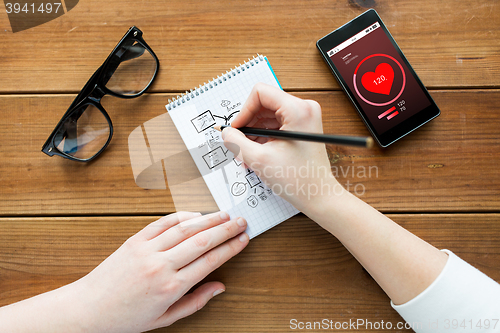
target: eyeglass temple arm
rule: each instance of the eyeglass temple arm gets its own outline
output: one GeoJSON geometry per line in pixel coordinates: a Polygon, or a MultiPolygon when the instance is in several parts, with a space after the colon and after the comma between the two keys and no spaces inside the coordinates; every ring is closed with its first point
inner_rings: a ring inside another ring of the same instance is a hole
{"type": "MultiPolygon", "coordinates": [[[[139,57],[143,55],[146,49],[142,45],[137,42],[136,47],[131,47],[135,41],[131,40],[126,42],[125,42],[123,47],[111,58],[106,68],[106,72],[103,79],[103,86],[107,83],[118,67],[121,62],[131,60],[139,57]]],[[[96,83],[95,78],[99,76],[101,71],[103,70],[103,66],[100,66],[88,81],[68,109],[69,110],[75,107],[77,103],[81,100],[81,97],[87,96],[94,87],[95,83],[96,83]]]]}
{"type": "MultiPolygon", "coordinates": [[[[116,56],[113,56],[106,67],[106,72],[103,81],[104,86],[107,83],[118,67],[121,62],[131,60],[139,57],[143,55],[146,49],[138,42],[135,46],[137,47],[130,47],[134,44],[134,40],[130,40],[125,42],[123,46],[116,54],[116,56]]],[[[101,71],[104,71],[103,66],[100,66],[95,72],[85,85],[77,96],[67,110],[73,109],[82,99],[82,98],[87,96],[94,87],[96,83],[96,77],[100,76],[101,71]]]]}
{"type": "Polygon", "coordinates": [[[110,79],[120,64],[122,62],[138,58],[143,55],[146,49],[139,43],[134,44],[135,40],[131,40],[125,42],[123,46],[113,55],[106,67],[106,73],[104,73],[103,84],[105,85],[110,79]]]}

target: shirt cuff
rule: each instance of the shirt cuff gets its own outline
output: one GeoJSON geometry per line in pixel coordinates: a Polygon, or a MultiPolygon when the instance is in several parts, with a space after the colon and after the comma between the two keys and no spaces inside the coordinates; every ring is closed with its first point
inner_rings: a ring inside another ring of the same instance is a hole
{"type": "MultiPolygon", "coordinates": [[[[391,306],[410,324],[420,329],[413,329],[417,332],[436,332],[436,328],[444,330],[446,322],[451,325],[453,319],[461,323],[465,320],[467,326],[471,326],[472,331],[477,328],[475,326],[479,321],[499,319],[500,309],[500,285],[496,282],[448,250],[441,250],[448,254],[449,258],[443,270],[431,285],[413,299],[401,305],[395,305],[391,300],[391,306]]],[[[482,333],[488,330],[481,330],[482,333]]]]}

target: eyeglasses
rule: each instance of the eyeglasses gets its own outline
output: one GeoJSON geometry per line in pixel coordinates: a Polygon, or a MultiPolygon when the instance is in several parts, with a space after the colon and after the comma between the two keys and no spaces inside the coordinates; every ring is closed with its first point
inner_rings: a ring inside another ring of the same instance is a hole
{"type": "Polygon", "coordinates": [[[103,63],[92,76],[72,103],[55,128],[43,146],[41,151],[50,156],[56,155],[72,160],[84,162],[91,161],[104,151],[111,140],[113,133],[113,127],[110,117],[100,103],[101,99],[107,94],[122,98],[133,98],[141,96],[150,86],[158,73],[159,61],[155,54],[143,39],[141,30],[133,25],[128,31],[103,63]]]}

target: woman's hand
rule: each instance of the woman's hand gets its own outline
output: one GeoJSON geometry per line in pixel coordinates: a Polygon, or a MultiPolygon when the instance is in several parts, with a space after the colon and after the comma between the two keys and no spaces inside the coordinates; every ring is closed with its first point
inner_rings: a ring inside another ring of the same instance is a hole
{"type": "Polygon", "coordinates": [[[170,325],[177,320],[192,314],[203,307],[210,299],[226,289],[221,282],[208,282],[199,287],[191,293],[185,295],[192,287],[225,262],[238,253],[248,244],[249,239],[245,231],[247,222],[241,218],[229,221],[229,214],[221,212],[202,216],[198,213],[179,212],[167,216],[149,225],[126,241],[122,246],[89,274],[77,282],[80,290],[84,292],[82,308],[87,309],[84,317],[91,326],[90,330],[108,332],[140,332],[170,325]]]}
{"type": "Polygon", "coordinates": [[[300,141],[272,139],[258,137],[251,140],[235,128],[246,126],[260,128],[298,131],[314,133],[323,133],[320,104],[311,100],[303,100],[274,87],[259,82],[253,89],[249,97],[238,115],[232,123],[232,128],[223,129],[222,135],[226,147],[236,154],[248,166],[277,194],[281,196],[297,208],[305,213],[314,206],[315,198],[335,193],[343,193],[343,189],[333,176],[324,144],[300,141]]]}

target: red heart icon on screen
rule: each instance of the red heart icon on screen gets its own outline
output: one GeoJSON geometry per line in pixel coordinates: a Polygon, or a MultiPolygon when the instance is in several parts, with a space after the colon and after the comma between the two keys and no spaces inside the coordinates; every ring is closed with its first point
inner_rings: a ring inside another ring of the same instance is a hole
{"type": "Polygon", "coordinates": [[[379,94],[389,95],[391,90],[394,77],[394,72],[392,68],[389,64],[385,63],[381,63],[376,67],[375,72],[367,72],[362,76],[361,81],[362,84],[365,89],[371,92],[379,94]]]}

